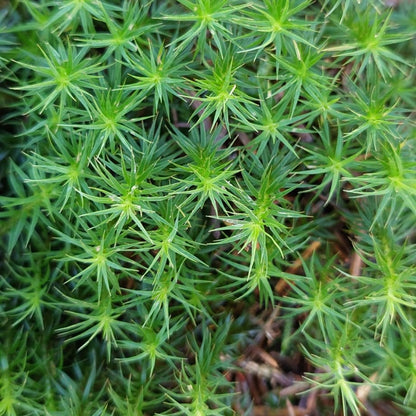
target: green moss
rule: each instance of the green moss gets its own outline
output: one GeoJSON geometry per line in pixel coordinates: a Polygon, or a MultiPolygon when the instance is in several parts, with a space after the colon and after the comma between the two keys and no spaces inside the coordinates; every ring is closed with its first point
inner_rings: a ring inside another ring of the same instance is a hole
{"type": "MultiPolygon", "coordinates": [[[[0,258],[0,415],[250,415],[252,399],[284,408],[287,392],[318,390],[317,414],[360,415],[366,407],[391,406],[392,412],[407,414],[416,407],[415,332],[416,310],[416,242],[415,47],[415,9],[406,2],[361,1],[215,0],[122,1],[86,0],[13,0],[0,2],[0,258]],[[262,397],[247,380],[254,377],[268,384],[262,397]]],[[[298,395],[289,396],[294,407],[300,404],[298,395]]]]}

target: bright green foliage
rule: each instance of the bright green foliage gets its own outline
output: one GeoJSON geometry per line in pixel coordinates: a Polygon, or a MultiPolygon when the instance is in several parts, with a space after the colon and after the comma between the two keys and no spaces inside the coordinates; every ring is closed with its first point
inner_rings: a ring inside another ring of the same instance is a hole
{"type": "Polygon", "coordinates": [[[304,37],[311,31],[313,31],[314,26],[306,22],[303,18],[298,16],[302,16],[301,12],[310,5],[311,0],[292,2],[288,0],[266,0],[263,2],[254,2],[249,4],[246,10],[242,11],[242,17],[234,20],[248,29],[248,33],[245,36],[249,38],[255,35],[255,41],[250,43],[249,48],[254,50],[261,49],[272,46],[278,57],[283,50],[285,52],[298,42],[309,44],[304,37]]]}
{"type": "Polygon", "coordinates": [[[413,37],[414,33],[409,33],[405,30],[398,32],[394,32],[390,21],[391,11],[387,8],[380,12],[375,13],[374,9],[375,5],[370,2],[364,2],[360,5],[356,4],[334,33],[334,40],[337,39],[341,45],[327,48],[337,56],[344,59],[353,64],[354,76],[359,77],[365,69],[370,73],[374,70],[385,79],[392,75],[393,69],[399,70],[405,72],[406,66],[410,63],[394,52],[391,46],[402,42],[413,37]]]}
{"type": "Polygon", "coordinates": [[[162,19],[172,20],[176,22],[188,22],[193,23],[191,27],[187,27],[182,31],[185,32],[171,41],[178,48],[184,48],[195,41],[197,46],[195,52],[204,54],[206,47],[210,46],[211,42],[207,41],[207,37],[212,37],[212,43],[222,52],[223,39],[229,40],[232,36],[232,31],[227,28],[227,24],[232,18],[237,10],[245,7],[245,5],[238,5],[237,1],[221,0],[198,0],[194,2],[187,0],[179,0],[175,6],[164,13],[162,19]],[[182,6],[179,10],[177,6],[182,6]]]}
{"type": "Polygon", "coordinates": [[[360,149],[350,148],[352,141],[346,141],[339,126],[338,125],[337,134],[331,134],[329,125],[325,122],[319,131],[320,141],[318,145],[313,144],[313,147],[309,145],[305,145],[305,149],[309,154],[303,160],[307,169],[302,173],[307,174],[315,174],[320,183],[312,188],[320,195],[324,192],[327,192],[327,203],[332,200],[333,196],[336,195],[336,200],[339,201],[342,188],[341,179],[345,178],[349,180],[353,178],[351,171],[354,165],[359,166],[355,161],[360,154],[360,149]],[[329,184],[330,186],[329,192],[326,191],[329,184]]]}
{"type": "MultiPolygon", "coordinates": [[[[277,407],[285,407],[280,387],[319,397],[311,414],[359,415],[387,405],[393,414],[413,414],[416,404],[416,146],[415,105],[416,8],[411,2],[338,0],[136,0],[3,0],[0,9],[0,416],[46,416],[250,415],[253,384],[266,385],[277,407]]],[[[294,406],[313,401],[295,395],[289,398],[294,406]]]]}
{"type": "Polygon", "coordinates": [[[394,103],[392,100],[392,95],[393,91],[388,87],[384,92],[380,91],[381,86],[376,83],[364,89],[360,89],[357,85],[351,84],[351,90],[353,101],[351,105],[351,114],[347,119],[346,124],[349,128],[354,127],[347,135],[354,137],[360,136],[365,138],[369,152],[373,149],[377,150],[378,143],[391,142],[398,142],[402,140],[398,126],[403,122],[403,115],[398,112],[404,112],[404,108],[394,109],[400,101],[399,97],[394,103]]]}
{"type": "Polygon", "coordinates": [[[381,215],[387,211],[389,215],[387,219],[388,224],[391,216],[396,216],[401,210],[408,208],[416,215],[416,179],[415,175],[416,167],[416,160],[415,155],[404,142],[402,146],[388,143],[383,149],[382,153],[366,164],[367,170],[359,177],[354,178],[350,181],[358,185],[351,192],[362,197],[369,195],[378,199],[379,209],[374,218],[375,222],[381,215]]]}
{"type": "MultiPolygon", "coordinates": [[[[359,334],[359,330],[353,326],[351,322],[346,322],[342,328],[327,327],[328,337],[324,342],[314,339],[310,339],[310,344],[314,345],[316,352],[312,354],[305,350],[306,355],[314,364],[323,369],[322,373],[315,375],[313,382],[322,387],[331,389],[335,397],[335,409],[342,408],[342,414],[348,414],[350,410],[354,414],[359,414],[363,407],[358,398],[354,390],[360,384],[353,379],[358,378],[362,381],[368,381],[365,375],[359,368],[363,365],[360,361],[359,357],[371,348],[373,355],[378,358],[378,352],[375,343],[370,340],[367,345],[365,341],[359,334]]],[[[372,383],[372,387],[376,389],[378,388],[377,384],[372,383]]]]}
{"type": "Polygon", "coordinates": [[[130,55],[128,64],[128,68],[132,69],[141,75],[131,75],[138,82],[130,83],[121,90],[126,91],[140,91],[140,97],[145,97],[154,96],[154,113],[158,112],[159,103],[163,103],[167,115],[169,118],[169,103],[174,97],[180,100],[188,84],[184,78],[188,74],[187,67],[189,57],[184,53],[179,55],[172,46],[168,48],[161,42],[157,50],[151,43],[146,54],[140,48],[135,56],[130,55]]]}
{"type": "Polygon", "coordinates": [[[233,151],[232,149],[221,149],[221,144],[224,144],[229,135],[224,134],[218,129],[212,133],[207,132],[205,128],[201,126],[190,131],[190,138],[187,137],[176,128],[174,138],[180,147],[186,155],[186,159],[181,159],[177,165],[178,178],[181,186],[175,190],[175,194],[181,193],[189,196],[182,202],[182,207],[192,203],[194,207],[190,215],[191,216],[203,207],[208,199],[211,203],[216,214],[221,207],[222,212],[226,212],[232,209],[232,206],[227,202],[234,197],[232,191],[236,192],[236,188],[232,184],[233,179],[238,171],[232,168],[234,164],[230,157],[233,151]]]}
{"type": "Polygon", "coordinates": [[[332,325],[339,329],[345,321],[345,315],[342,314],[342,309],[339,302],[342,301],[342,293],[337,288],[341,281],[337,275],[331,280],[328,279],[327,275],[333,265],[334,258],[324,265],[320,264],[320,261],[313,255],[310,266],[303,261],[303,267],[306,275],[301,277],[294,276],[290,284],[295,296],[288,296],[282,299],[285,304],[289,304],[288,311],[298,314],[307,313],[307,317],[302,324],[298,331],[306,332],[308,326],[313,326],[314,321],[317,320],[319,324],[319,328],[326,341],[330,335],[329,330],[326,326],[328,318],[330,315],[332,325]],[[293,309],[295,303],[298,307],[293,309]]]}
{"type": "Polygon", "coordinates": [[[197,91],[195,95],[201,103],[195,111],[193,115],[199,114],[198,124],[212,115],[212,127],[216,124],[219,119],[223,119],[228,132],[230,128],[228,120],[232,117],[245,124],[249,124],[249,119],[251,115],[249,110],[253,107],[252,98],[244,92],[243,88],[251,85],[245,78],[245,71],[240,67],[244,64],[238,62],[241,56],[235,48],[229,47],[223,56],[216,53],[210,58],[214,60],[214,65],[205,65],[207,69],[196,73],[198,78],[194,81],[194,85],[197,91]],[[237,72],[241,74],[243,79],[236,77],[237,72]]]}
{"type": "Polygon", "coordinates": [[[80,102],[86,109],[88,106],[88,102],[90,95],[89,90],[93,88],[99,88],[97,82],[99,75],[94,75],[104,70],[99,61],[85,56],[89,50],[87,47],[77,48],[70,44],[64,45],[59,39],[56,48],[47,42],[44,49],[39,46],[43,58],[36,56],[31,56],[33,64],[29,64],[24,62],[18,62],[19,65],[30,70],[39,77],[33,82],[17,88],[27,91],[26,98],[40,97],[44,98],[40,102],[35,98],[38,104],[31,107],[31,111],[36,111],[40,109],[42,113],[46,108],[58,102],[60,115],[64,112],[69,100],[80,102]]]}

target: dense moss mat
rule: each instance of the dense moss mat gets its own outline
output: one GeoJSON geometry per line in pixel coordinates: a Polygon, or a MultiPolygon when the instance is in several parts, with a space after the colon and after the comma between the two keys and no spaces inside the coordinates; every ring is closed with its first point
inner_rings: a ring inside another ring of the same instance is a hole
{"type": "Polygon", "coordinates": [[[0,256],[0,415],[349,415],[410,415],[416,407],[416,246],[416,150],[415,107],[416,5],[413,1],[299,0],[124,0],[8,0],[0,2],[0,256]]]}

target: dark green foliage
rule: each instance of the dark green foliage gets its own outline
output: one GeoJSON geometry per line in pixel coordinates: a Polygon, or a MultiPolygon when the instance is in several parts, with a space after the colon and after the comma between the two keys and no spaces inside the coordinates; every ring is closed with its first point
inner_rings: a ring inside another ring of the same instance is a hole
{"type": "MultiPolygon", "coordinates": [[[[250,399],[242,386],[245,359],[257,348],[269,351],[282,364],[296,360],[281,383],[308,394],[316,388],[329,414],[357,416],[386,402],[397,413],[410,414],[416,407],[416,152],[414,110],[416,104],[415,65],[416,6],[410,1],[192,0],[107,1],[101,0],[0,0],[0,353],[0,416],[41,415],[186,415],[193,416],[250,414],[250,399]]],[[[311,414],[322,414],[319,401],[311,414]]]]}

